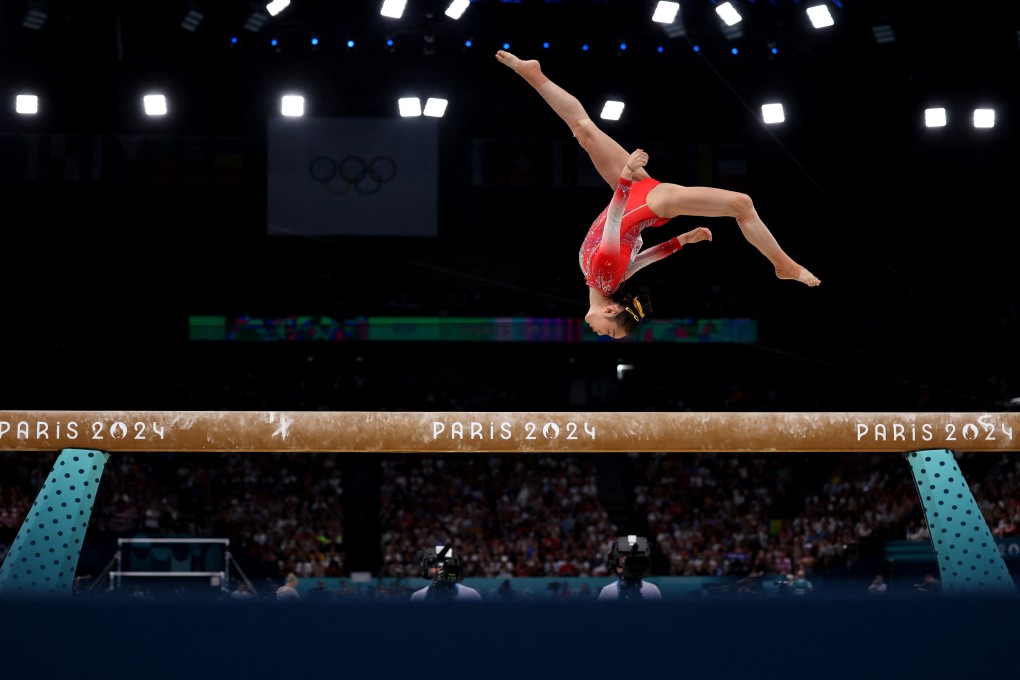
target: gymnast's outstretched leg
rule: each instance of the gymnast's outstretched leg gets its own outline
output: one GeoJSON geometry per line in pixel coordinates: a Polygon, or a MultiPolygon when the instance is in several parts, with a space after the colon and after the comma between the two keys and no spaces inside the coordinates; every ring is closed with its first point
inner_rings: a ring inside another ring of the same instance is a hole
{"type": "Polygon", "coordinates": [[[747,241],[753,245],[774,265],[777,278],[796,280],[813,287],[820,284],[820,280],[785,253],[758,214],[750,197],[746,194],[710,187],[691,187],[668,183],[662,183],[651,190],[647,197],[647,205],[658,217],[671,218],[682,215],[708,217],[734,217],[747,241]]]}
{"type": "MultiPolygon", "coordinates": [[[[630,155],[624,148],[595,125],[577,98],[547,78],[542,72],[538,60],[522,60],[508,52],[501,50],[496,53],[496,58],[526,80],[542,97],[554,111],[569,127],[581,146],[586,150],[600,175],[614,190],[620,175],[620,170],[625,166],[630,155]]],[[[648,178],[648,174],[643,168],[634,174],[635,181],[648,178]]]]}

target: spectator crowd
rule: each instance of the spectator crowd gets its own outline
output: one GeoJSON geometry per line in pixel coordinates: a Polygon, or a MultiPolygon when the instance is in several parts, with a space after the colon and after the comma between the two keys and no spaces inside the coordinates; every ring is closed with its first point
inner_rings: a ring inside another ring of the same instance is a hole
{"type": "MultiPolygon", "coordinates": [[[[403,595],[408,580],[419,579],[421,550],[449,542],[464,561],[466,577],[605,577],[605,557],[614,536],[633,533],[647,536],[654,549],[653,575],[746,577],[757,574],[830,574],[852,571],[857,562],[877,559],[886,540],[929,540],[920,503],[903,459],[885,454],[711,454],[707,453],[555,454],[403,454],[379,456],[377,577],[390,583],[384,588],[403,595]],[[614,492],[600,483],[609,474],[624,476],[614,492]]],[[[290,456],[279,454],[116,454],[105,468],[85,543],[112,556],[118,536],[180,536],[230,538],[231,557],[252,581],[280,584],[289,573],[305,581],[350,576],[344,540],[344,489],[339,455],[290,456]]],[[[1011,453],[956,454],[988,524],[997,537],[1017,536],[1020,523],[1020,459],[1011,453]]],[[[0,545],[10,546],[55,459],[55,454],[0,453],[0,545]]]]}

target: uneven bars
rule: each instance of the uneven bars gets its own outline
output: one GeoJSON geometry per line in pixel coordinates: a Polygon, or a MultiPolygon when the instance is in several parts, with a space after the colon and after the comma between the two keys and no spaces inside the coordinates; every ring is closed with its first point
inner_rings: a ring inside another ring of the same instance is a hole
{"type": "Polygon", "coordinates": [[[0,451],[55,451],[70,448],[143,452],[534,452],[777,452],[904,451],[939,448],[963,451],[1020,450],[1020,412],[943,412],[939,413],[873,412],[480,412],[169,411],[0,411],[0,451]]]}

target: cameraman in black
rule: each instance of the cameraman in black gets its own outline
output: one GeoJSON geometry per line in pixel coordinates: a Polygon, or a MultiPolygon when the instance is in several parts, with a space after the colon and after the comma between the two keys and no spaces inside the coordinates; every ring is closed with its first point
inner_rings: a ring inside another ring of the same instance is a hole
{"type": "Polygon", "coordinates": [[[632,535],[615,539],[607,558],[607,566],[619,576],[617,581],[601,588],[598,599],[603,600],[631,599],[662,600],[661,592],[655,584],[642,580],[651,569],[651,557],[647,538],[632,535]]]}
{"type": "Polygon", "coordinates": [[[454,555],[452,546],[435,546],[434,551],[424,550],[420,561],[422,578],[432,581],[430,585],[414,592],[411,596],[410,601],[437,601],[482,600],[481,595],[477,590],[461,584],[463,577],[463,566],[459,558],[454,555]]]}

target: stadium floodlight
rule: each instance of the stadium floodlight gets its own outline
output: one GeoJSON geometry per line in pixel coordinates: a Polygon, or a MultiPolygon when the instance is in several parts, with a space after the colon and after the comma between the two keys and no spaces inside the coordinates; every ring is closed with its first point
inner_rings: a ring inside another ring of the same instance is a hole
{"type": "Polygon", "coordinates": [[[669,24],[674,21],[681,7],[678,2],[659,1],[652,16],[652,21],[665,24],[669,24]]]}
{"type": "Polygon", "coordinates": [[[722,20],[727,26],[734,26],[742,20],[742,16],[738,12],[731,2],[726,2],[716,7],[716,12],[722,20]]]}
{"type": "Polygon", "coordinates": [[[807,8],[806,12],[813,26],[817,29],[833,26],[835,21],[826,5],[818,5],[807,8]]]}
{"type": "Polygon", "coordinates": [[[986,108],[976,108],[973,113],[973,124],[975,128],[993,128],[995,125],[995,113],[994,109],[986,108]]]}
{"type": "Polygon", "coordinates": [[[254,33],[259,31],[264,26],[268,20],[268,15],[260,8],[251,12],[247,18],[243,26],[244,29],[254,33]]]}
{"type": "Polygon", "coordinates": [[[182,21],[181,28],[190,32],[195,32],[198,28],[204,18],[204,14],[196,9],[189,9],[182,21]]]}
{"type": "Polygon", "coordinates": [[[399,115],[402,117],[413,117],[422,115],[422,111],[420,99],[416,97],[398,98],[398,103],[399,115]]]}
{"type": "Polygon", "coordinates": [[[290,5],[290,0],[273,0],[266,5],[266,11],[272,16],[276,16],[290,5]]]}
{"type": "Polygon", "coordinates": [[[606,101],[600,114],[602,119],[607,120],[619,120],[624,108],[624,102],[609,100],[606,101]]]}
{"type": "Polygon", "coordinates": [[[38,98],[36,95],[28,94],[19,94],[16,96],[15,107],[16,113],[24,115],[34,115],[38,113],[38,98]]]}
{"type": "Polygon", "coordinates": [[[402,15],[406,5],[406,0],[384,0],[380,13],[382,16],[390,18],[399,19],[402,15]]]}
{"type": "Polygon", "coordinates": [[[285,95],[281,97],[281,115],[291,117],[300,117],[304,115],[304,97],[300,95],[285,95]]]}
{"type": "Polygon", "coordinates": [[[22,26],[31,30],[41,30],[48,17],[48,3],[44,0],[31,0],[28,4],[22,23],[22,26]]]}
{"type": "Polygon", "coordinates": [[[459,20],[469,6],[470,4],[470,0],[452,0],[444,14],[454,20],[459,20]]]}
{"type": "Polygon", "coordinates": [[[762,106],[763,121],[767,124],[777,124],[785,122],[785,114],[783,105],[780,103],[769,103],[762,106]]]}
{"type": "Polygon", "coordinates": [[[423,112],[424,116],[433,117],[442,117],[444,114],[448,104],[446,99],[429,97],[427,100],[423,112]]]}
{"type": "Polygon", "coordinates": [[[166,97],[161,94],[149,94],[143,96],[143,105],[146,115],[151,116],[161,116],[166,115],[168,111],[166,97]]]}
{"type": "Polygon", "coordinates": [[[873,36],[878,44],[886,44],[894,42],[896,40],[894,31],[891,25],[885,24],[880,24],[872,27],[873,36]]]}
{"type": "Polygon", "coordinates": [[[653,21],[662,24],[662,27],[667,36],[671,38],[678,38],[686,36],[686,28],[683,19],[681,6],[676,2],[664,2],[660,1],[657,6],[653,16],[653,21]]]}
{"type": "Polygon", "coordinates": [[[936,107],[938,108],[929,108],[925,110],[925,125],[930,128],[935,127],[944,127],[947,123],[946,108],[936,107]]]}

